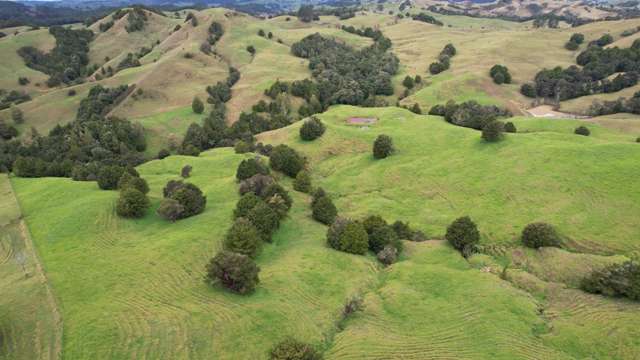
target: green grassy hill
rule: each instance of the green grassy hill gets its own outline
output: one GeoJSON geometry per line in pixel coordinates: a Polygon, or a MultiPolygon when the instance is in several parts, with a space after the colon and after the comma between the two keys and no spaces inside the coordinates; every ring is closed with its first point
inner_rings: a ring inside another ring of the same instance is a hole
{"type": "Polygon", "coordinates": [[[635,141],[635,134],[613,135],[612,130],[592,125],[593,137],[573,136],[573,129],[581,123],[577,120],[515,119],[514,124],[524,133],[508,134],[505,141],[495,144],[483,143],[478,131],[450,125],[439,117],[420,116],[398,108],[363,108],[340,106],[321,115],[329,130],[319,141],[304,144],[296,134],[300,124],[261,135],[259,140],[269,143],[287,142],[309,157],[315,183],[336,193],[338,208],[346,215],[358,217],[370,212],[386,214],[387,219],[405,218],[432,236],[442,237],[446,226],[458,216],[469,215],[478,222],[484,243],[515,243],[524,225],[536,221],[545,221],[557,225],[570,247],[596,252],[637,251],[638,229],[635,225],[640,189],[634,184],[635,170],[633,164],[640,151],[635,141]],[[381,161],[375,161],[371,154],[372,142],[378,134],[388,134],[394,139],[397,155],[381,161]],[[379,121],[369,128],[347,124],[349,117],[375,117],[379,121]]]}
{"type": "MultiPolygon", "coordinates": [[[[469,263],[443,242],[406,243],[407,251],[400,262],[383,270],[374,258],[339,253],[325,246],[326,227],[310,219],[309,197],[291,190],[289,180],[281,179],[294,196],[294,207],[272,243],[265,246],[257,260],[262,280],[255,294],[243,298],[203,283],[204,265],[219,247],[238,197],[234,169],[245,156],[228,149],[211,150],[196,158],[176,156],[147,163],[137,168],[151,186],[152,210],[141,220],[124,220],[115,215],[116,192],[99,190],[94,182],[74,182],[68,179],[11,179],[59,303],[65,320],[64,355],[70,358],[205,358],[214,352],[221,358],[263,358],[275,343],[289,334],[320,346],[329,358],[439,357],[503,359],[522,358],[581,358],[592,351],[613,352],[628,360],[639,353],[632,324],[637,321],[638,305],[562,288],[563,277],[550,278],[523,265],[514,266],[508,283],[493,274],[500,265],[484,255],[469,263]],[[192,180],[207,196],[207,210],[201,215],[170,224],[154,214],[165,182],[179,177],[179,170],[188,163],[194,167],[192,180]],[[364,310],[346,322],[342,330],[335,325],[348,298],[360,294],[364,299],[364,310]],[[604,341],[609,330],[615,344],[604,341]]],[[[309,158],[315,184],[325,187],[334,197],[341,215],[355,217],[378,213],[390,220],[403,219],[437,239],[455,217],[468,213],[480,226],[483,244],[514,245],[521,228],[528,222],[543,220],[557,225],[569,249],[599,252],[635,250],[638,189],[633,180],[635,159],[640,148],[613,135],[613,131],[594,127],[592,138],[578,137],[550,120],[516,120],[517,126],[529,132],[511,135],[500,144],[482,144],[477,131],[453,126],[436,117],[419,116],[397,108],[362,108],[339,106],[320,116],[329,129],[322,138],[307,144],[297,140],[298,124],[262,135],[261,140],[292,145],[309,158]],[[372,140],[380,132],[393,136],[398,152],[386,160],[374,161],[369,153],[372,140]],[[349,125],[344,121],[350,116],[378,116],[377,124],[367,127],[349,125]]],[[[558,267],[560,272],[610,261],[584,257],[573,259],[574,267],[558,267]]]]}

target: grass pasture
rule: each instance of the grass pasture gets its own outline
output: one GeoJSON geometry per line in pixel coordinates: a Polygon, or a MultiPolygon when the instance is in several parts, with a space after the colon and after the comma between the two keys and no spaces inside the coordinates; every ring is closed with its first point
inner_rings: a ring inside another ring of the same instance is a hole
{"type": "MultiPolygon", "coordinates": [[[[443,237],[447,225],[457,217],[468,214],[478,223],[484,243],[515,243],[524,225],[536,221],[545,221],[556,225],[567,240],[568,247],[589,252],[624,252],[638,250],[636,222],[640,189],[635,184],[635,160],[640,152],[640,147],[626,138],[611,135],[611,130],[590,126],[595,134],[591,137],[583,137],[572,134],[578,121],[574,120],[568,126],[553,120],[537,119],[532,121],[556,130],[509,134],[498,144],[482,143],[479,131],[449,125],[439,117],[420,116],[398,108],[364,108],[337,106],[320,116],[329,130],[317,141],[306,143],[298,139],[299,124],[261,135],[259,140],[269,143],[288,143],[309,157],[315,183],[335,194],[337,208],[346,216],[359,217],[372,213],[386,214],[387,220],[404,219],[419,227],[432,237],[443,237]],[[376,136],[383,133],[394,138],[397,154],[385,160],[375,161],[371,155],[371,145],[376,136]],[[346,119],[353,116],[376,117],[380,120],[370,128],[347,125],[346,119]]],[[[515,125],[523,130],[528,120],[523,120],[515,125]]]]}
{"type": "Polygon", "coordinates": [[[60,349],[62,332],[61,325],[56,318],[57,311],[47,288],[46,282],[37,264],[37,258],[29,239],[29,231],[21,218],[21,212],[7,176],[3,173],[0,177],[0,194],[2,199],[0,207],[0,290],[3,294],[0,298],[0,357],[4,359],[57,359],[60,349]]]}

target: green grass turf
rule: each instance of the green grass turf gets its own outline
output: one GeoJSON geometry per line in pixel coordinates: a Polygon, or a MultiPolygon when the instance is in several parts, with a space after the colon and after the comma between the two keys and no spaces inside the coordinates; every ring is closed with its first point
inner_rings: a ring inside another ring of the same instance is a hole
{"type": "Polygon", "coordinates": [[[262,142],[287,142],[309,157],[315,183],[335,193],[337,207],[344,215],[359,217],[371,213],[381,213],[389,220],[406,219],[432,236],[443,237],[446,228],[457,216],[470,215],[479,225],[483,243],[515,243],[523,227],[529,222],[544,221],[555,224],[566,239],[567,246],[592,252],[631,251],[638,249],[637,239],[640,234],[636,225],[639,209],[640,188],[635,180],[635,160],[640,153],[639,144],[611,135],[609,131],[590,124],[595,136],[585,137],[572,134],[576,121],[534,120],[515,121],[522,130],[537,123],[556,130],[507,135],[504,141],[493,144],[483,143],[478,131],[450,125],[439,117],[419,116],[398,108],[363,108],[338,106],[319,116],[329,129],[318,141],[302,143],[298,135],[299,124],[260,136],[262,142]],[[376,136],[384,133],[393,137],[397,151],[391,158],[375,161],[371,154],[371,145],[376,136]],[[377,117],[379,121],[371,127],[351,126],[345,122],[351,116],[377,117]]]}
{"type": "Polygon", "coordinates": [[[54,321],[52,309],[48,301],[45,284],[36,268],[36,258],[31,248],[26,245],[26,229],[21,220],[21,212],[11,187],[8,177],[4,174],[0,174],[0,231],[0,298],[0,358],[7,359],[46,359],[55,358],[56,340],[61,335],[54,321]]]}

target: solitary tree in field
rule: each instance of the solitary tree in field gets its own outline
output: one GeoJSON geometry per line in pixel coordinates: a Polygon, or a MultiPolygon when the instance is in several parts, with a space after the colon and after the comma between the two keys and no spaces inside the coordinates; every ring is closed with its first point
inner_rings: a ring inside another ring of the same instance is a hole
{"type": "Polygon", "coordinates": [[[472,251],[474,246],[479,242],[480,235],[476,225],[468,216],[457,218],[448,228],[445,237],[450,244],[456,249],[460,251],[464,254],[468,254],[472,251]]]}
{"type": "Polygon", "coordinates": [[[387,157],[392,154],[394,150],[393,143],[391,137],[383,134],[378,136],[374,142],[373,149],[373,154],[374,158],[379,159],[383,159],[387,157]]]}
{"type": "Polygon", "coordinates": [[[120,196],[117,203],[116,209],[119,216],[129,218],[138,218],[143,217],[149,205],[149,200],[143,193],[132,187],[127,187],[120,192],[120,196]]]}
{"type": "Polygon", "coordinates": [[[192,105],[192,109],[194,113],[198,114],[202,114],[202,113],[204,110],[204,105],[202,101],[197,96],[193,98],[192,105]]]}

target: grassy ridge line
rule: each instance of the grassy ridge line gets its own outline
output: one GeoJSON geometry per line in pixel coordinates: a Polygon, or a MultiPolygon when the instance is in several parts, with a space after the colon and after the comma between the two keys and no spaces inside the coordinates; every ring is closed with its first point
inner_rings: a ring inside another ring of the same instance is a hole
{"type": "MultiPolygon", "coordinates": [[[[20,306],[33,303],[38,309],[32,311],[36,317],[34,327],[28,329],[32,336],[25,336],[26,339],[33,339],[34,343],[29,347],[31,351],[37,352],[37,358],[55,360],[60,359],[62,355],[63,320],[58,308],[57,302],[49,281],[43,269],[41,262],[30,236],[29,231],[23,218],[19,203],[13,191],[8,175],[2,174],[0,178],[0,183],[4,196],[1,212],[2,218],[0,225],[3,235],[1,239],[3,253],[5,250],[5,240],[9,241],[9,248],[4,261],[0,260],[0,266],[9,266],[8,262],[12,260],[16,262],[15,271],[6,273],[1,269],[6,280],[24,271],[26,277],[21,281],[27,284],[12,285],[13,291],[24,291],[26,296],[28,292],[34,291],[38,293],[43,290],[45,310],[44,314],[40,314],[42,304],[36,303],[40,297],[26,298],[20,306]],[[36,274],[29,276],[28,269],[32,269],[36,274]],[[47,315],[51,316],[51,319],[47,319],[47,315]],[[16,265],[21,265],[21,269],[16,265]]],[[[14,348],[11,355],[28,356],[19,349],[14,348]]],[[[16,313],[27,309],[13,308],[16,313]]],[[[29,320],[23,322],[29,327],[29,320]]],[[[4,293],[10,293],[9,288],[4,293]]],[[[14,317],[8,321],[13,322],[14,317]]]]}

